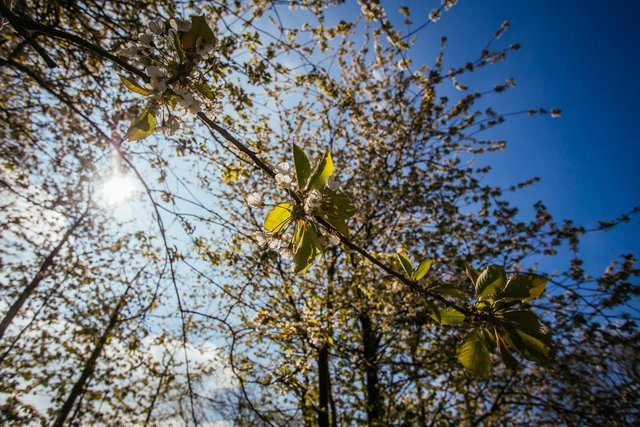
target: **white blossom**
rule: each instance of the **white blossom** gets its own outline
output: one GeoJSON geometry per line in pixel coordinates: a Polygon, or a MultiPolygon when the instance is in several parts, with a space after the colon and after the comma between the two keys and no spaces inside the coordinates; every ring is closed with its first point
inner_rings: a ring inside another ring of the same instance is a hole
{"type": "Polygon", "coordinates": [[[445,9],[445,11],[449,11],[451,8],[457,4],[458,0],[442,0],[442,3],[445,9]]]}
{"type": "Polygon", "coordinates": [[[288,247],[286,247],[280,250],[280,254],[282,258],[288,260],[292,260],[294,255],[292,250],[288,247]]]}
{"type": "Polygon", "coordinates": [[[185,20],[177,18],[171,20],[170,23],[171,26],[174,30],[182,32],[188,32],[191,28],[192,24],[190,20],[185,20]]]}
{"type": "Polygon", "coordinates": [[[437,8],[430,11],[428,17],[430,21],[435,22],[439,21],[442,15],[441,9],[437,8]]]}
{"type": "Polygon", "coordinates": [[[283,175],[292,174],[292,169],[290,165],[286,162],[281,162],[283,163],[278,164],[275,169],[276,173],[283,174],[283,175]]]}
{"type": "Polygon", "coordinates": [[[159,18],[154,20],[153,20],[148,23],[148,27],[151,32],[158,35],[163,33],[164,31],[164,20],[163,20],[159,18]]]}
{"type": "Polygon", "coordinates": [[[282,241],[275,237],[273,237],[268,243],[269,248],[273,250],[275,250],[279,249],[282,243],[282,241]]]}
{"type": "Polygon", "coordinates": [[[143,49],[142,47],[134,43],[130,42],[124,46],[123,51],[123,55],[126,57],[130,58],[134,58],[138,56],[139,54],[143,49]]]}
{"type": "Polygon", "coordinates": [[[257,242],[259,246],[263,247],[267,245],[269,241],[268,237],[265,233],[261,232],[256,232],[252,235],[257,242]]]}
{"type": "Polygon", "coordinates": [[[150,47],[154,41],[154,35],[148,30],[143,33],[138,34],[138,40],[142,45],[146,47],[150,47]]]}
{"type": "Polygon", "coordinates": [[[153,65],[146,67],[146,74],[149,76],[150,80],[149,84],[154,91],[160,92],[164,92],[167,88],[165,83],[166,77],[165,73],[158,67],[153,65]]]}
{"type": "Polygon", "coordinates": [[[277,185],[282,188],[288,189],[292,189],[293,187],[293,177],[290,175],[280,174],[276,174],[275,176],[275,180],[277,185]]]}
{"type": "Polygon", "coordinates": [[[200,36],[196,41],[196,51],[200,56],[204,58],[205,57],[212,51],[214,47],[213,44],[206,43],[200,36]]]}
{"type": "Polygon", "coordinates": [[[334,245],[338,245],[341,241],[339,236],[335,233],[331,233],[328,235],[328,239],[330,243],[334,245]]]}
{"type": "Polygon", "coordinates": [[[173,116],[169,116],[169,117],[159,129],[159,130],[163,132],[165,136],[171,136],[175,134],[181,129],[182,123],[177,117],[173,116]]]}
{"type": "Polygon", "coordinates": [[[194,115],[200,112],[201,104],[199,100],[185,87],[177,87],[173,89],[177,96],[177,102],[178,106],[184,113],[188,113],[194,115]]]}
{"type": "Polygon", "coordinates": [[[263,204],[263,193],[259,192],[254,192],[247,197],[247,203],[249,206],[258,208],[262,206],[263,204]]]}
{"type": "Polygon", "coordinates": [[[315,213],[316,209],[320,207],[322,203],[322,195],[319,190],[313,189],[308,193],[304,203],[304,208],[305,212],[309,215],[313,215],[315,213]]]}
{"type": "Polygon", "coordinates": [[[328,189],[335,191],[339,190],[340,186],[340,184],[335,177],[335,176],[332,175],[327,178],[325,184],[328,189]]]}

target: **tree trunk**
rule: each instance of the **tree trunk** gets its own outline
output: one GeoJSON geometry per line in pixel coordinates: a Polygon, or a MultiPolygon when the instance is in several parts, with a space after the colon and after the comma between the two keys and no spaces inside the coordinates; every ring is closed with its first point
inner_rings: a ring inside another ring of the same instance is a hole
{"type": "Polygon", "coordinates": [[[62,427],[65,423],[67,417],[72,409],[76,399],[83,393],[84,386],[91,377],[95,369],[96,363],[103,350],[108,339],[117,322],[121,310],[124,306],[126,302],[126,295],[131,287],[131,283],[120,298],[118,303],[112,313],[109,320],[107,327],[104,331],[86,363],[82,372],[79,378],[74,385],[70,393],[59,412],[53,425],[55,427],[62,427]]]}
{"type": "Polygon", "coordinates": [[[363,351],[363,357],[365,373],[366,389],[366,400],[368,425],[372,427],[382,425],[383,411],[383,406],[382,397],[379,390],[378,377],[378,366],[377,357],[379,341],[377,336],[373,328],[372,320],[367,313],[361,313],[359,319],[362,329],[363,351]]]}
{"type": "Polygon", "coordinates": [[[0,323],[0,341],[9,326],[26,301],[33,293],[45,277],[48,269],[54,264],[54,260],[84,219],[87,212],[85,211],[73,224],[65,233],[61,240],[45,259],[37,273],[31,281],[23,290],[15,302],[11,306],[0,323]]]}
{"type": "Polygon", "coordinates": [[[329,359],[328,352],[328,346],[325,342],[319,353],[318,360],[318,385],[319,399],[318,422],[318,427],[330,427],[329,405],[330,385],[329,359]]]}

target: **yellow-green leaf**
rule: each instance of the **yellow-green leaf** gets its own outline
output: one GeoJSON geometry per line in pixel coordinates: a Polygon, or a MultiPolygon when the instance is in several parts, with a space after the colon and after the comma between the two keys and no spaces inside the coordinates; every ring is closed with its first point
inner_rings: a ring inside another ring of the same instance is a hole
{"type": "Polygon", "coordinates": [[[310,180],[309,188],[313,188],[319,190],[323,189],[325,187],[327,178],[333,175],[334,171],[334,166],[330,150],[326,152],[326,153],[318,164],[310,180]]]}
{"type": "Polygon", "coordinates": [[[413,268],[411,262],[407,256],[403,253],[397,253],[396,256],[400,263],[407,276],[411,277],[411,276],[413,272],[413,268]]]}
{"type": "Polygon", "coordinates": [[[506,283],[506,275],[504,270],[501,266],[495,265],[490,265],[480,274],[475,283],[476,296],[481,297],[490,296],[503,289],[506,283]]]}
{"type": "Polygon", "coordinates": [[[294,163],[296,171],[296,176],[298,184],[298,188],[303,189],[305,188],[311,173],[311,168],[310,163],[308,158],[304,152],[300,147],[293,143],[293,151],[294,163]]]}
{"type": "Polygon", "coordinates": [[[126,77],[118,73],[120,79],[127,88],[133,92],[145,96],[151,96],[153,92],[141,86],[133,80],[126,77]]]}
{"type": "Polygon", "coordinates": [[[129,141],[136,141],[141,140],[147,137],[152,134],[156,127],[157,123],[155,115],[145,108],[142,112],[131,124],[127,132],[126,136],[129,141]]]}
{"type": "Polygon", "coordinates": [[[415,281],[422,279],[428,272],[430,270],[433,260],[426,259],[428,260],[423,260],[418,266],[412,274],[411,278],[415,281]]]}
{"type": "Polygon", "coordinates": [[[266,230],[275,234],[280,232],[288,225],[292,218],[292,213],[293,209],[291,205],[287,203],[283,203],[285,204],[280,204],[272,208],[267,215],[264,221],[264,227],[266,230]]]}
{"type": "Polygon", "coordinates": [[[305,223],[303,227],[301,239],[293,258],[294,268],[294,273],[296,274],[301,272],[304,273],[311,265],[317,254],[317,234],[314,226],[310,224],[305,223]]]}
{"type": "MultiPolygon", "coordinates": [[[[448,307],[443,309],[439,310],[440,318],[440,323],[444,325],[462,325],[465,319],[465,315],[453,308],[448,307]]],[[[435,320],[439,320],[436,317],[432,316],[435,320]]]]}
{"type": "Polygon", "coordinates": [[[485,339],[481,332],[473,331],[459,347],[458,350],[458,359],[461,364],[474,375],[479,376],[483,376],[488,375],[491,371],[491,363],[489,353],[485,343],[485,339]]]}

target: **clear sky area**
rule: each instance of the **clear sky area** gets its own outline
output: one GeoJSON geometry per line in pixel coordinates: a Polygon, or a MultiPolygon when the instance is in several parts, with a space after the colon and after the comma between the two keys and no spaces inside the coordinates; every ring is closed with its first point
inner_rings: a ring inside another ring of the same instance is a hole
{"type": "MultiPolygon", "coordinates": [[[[505,78],[514,77],[518,87],[503,95],[494,97],[492,103],[499,112],[516,111],[533,107],[558,107],[564,112],[561,118],[517,116],[494,130],[492,136],[508,141],[507,150],[486,158],[495,167],[489,178],[492,182],[506,185],[538,175],[542,181],[512,197],[525,216],[532,212],[529,206],[541,199],[556,219],[573,219],[578,224],[593,226],[597,221],[614,218],[640,204],[640,115],[637,108],[640,94],[640,1],[576,1],[461,0],[454,8],[420,34],[420,41],[411,55],[420,63],[420,45],[429,54],[422,62],[431,64],[433,47],[444,34],[449,38],[447,54],[451,65],[463,63],[478,52],[505,19],[512,25],[500,42],[522,44],[522,49],[509,57],[507,61],[478,74],[479,80],[494,84],[505,78]]],[[[580,253],[586,258],[587,271],[600,272],[611,259],[622,253],[633,253],[639,256],[640,216],[612,231],[587,237],[580,253]]],[[[406,4],[417,11],[425,8],[423,2],[384,2],[389,14],[399,19],[396,10],[406,4]]],[[[414,22],[422,22],[423,17],[413,16],[414,22]]]]}

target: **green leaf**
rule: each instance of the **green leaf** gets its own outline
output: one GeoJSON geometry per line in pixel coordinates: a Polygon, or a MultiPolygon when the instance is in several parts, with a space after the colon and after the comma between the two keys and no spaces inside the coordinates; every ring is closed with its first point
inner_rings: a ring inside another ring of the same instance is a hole
{"type": "Polygon", "coordinates": [[[409,277],[411,276],[413,272],[413,268],[411,262],[407,256],[403,253],[397,253],[396,256],[405,272],[409,277]]]}
{"type": "Polygon", "coordinates": [[[444,295],[448,295],[459,299],[466,300],[467,297],[463,290],[453,286],[447,285],[442,285],[429,289],[429,291],[444,295]]]}
{"type": "Polygon", "coordinates": [[[198,38],[201,38],[205,44],[214,44],[215,40],[215,37],[208,25],[204,14],[199,16],[194,16],[191,18],[192,22],[191,28],[187,33],[182,33],[181,40],[182,48],[185,50],[195,49],[198,38]]]}
{"type": "Polygon", "coordinates": [[[179,58],[180,62],[184,62],[186,59],[184,52],[182,48],[182,42],[181,42],[179,34],[176,32],[172,31],[174,44],[177,53],[179,58]]]}
{"type": "Polygon", "coordinates": [[[501,292],[497,298],[508,301],[519,300],[526,301],[540,297],[543,293],[548,280],[542,277],[535,275],[518,275],[513,277],[509,278],[503,292],[501,292]]]}
{"type": "Polygon", "coordinates": [[[292,218],[292,213],[293,209],[291,205],[287,203],[283,203],[285,204],[280,204],[272,208],[267,215],[264,221],[264,228],[268,231],[276,234],[280,232],[288,225],[292,218]]]}
{"type": "Polygon", "coordinates": [[[476,296],[483,297],[492,295],[500,290],[502,290],[506,282],[506,275],[504,270],[501,266],[495,265],[490,265],[480,274],[475,283],[476,296]]]}
{"type": "Polygon", "coordinates": [[[473,331],[459,347],[458,350],[458,359],[460,363],[474,375],[479,376],[483,376],[488,375],[491,371],[491,363],[489,353],[485,343],[485,339],[481,332],[473,331]]]}
{"type": "Polygon", "coordinates": [[[302,272],[304,273],[311,265],[317,254],[317,233],[313,225],[305,223],[303,227],[301,239],[293,258],[294,268],[294,273],[296,274],[302,272]]]}
{"type": "Polygon", "coordinates": [[[503,329],[507,332],[507,341],[521,356],[529,360],[544,364],[549,361],[550,351],[550,346],[546,344],[543,340],[528,334],[510,325],[503,325],[503,329]]]}
{"type": "Polygon", "coordinates": [[[310,179],[309,186],[314,189],[321,190],[326,186],[326,179],[334,174],[334,166],[330,150],[329,152],[328,150],[323,157],[317,165],[315,170],[310,179]]]}
{"type": "Polygon", "coordinates": [[[207,99],[211,100],[215,100],[216,98],[210,86],[206,83],[194,83],[193,85],[198,92],[204,97],[207,99]]]}
{"type": "Polygon", "coordinates": [[[302,149],[297,145],[293,143],[293,151],[294,163],[296,171],[296,176],[298,183],[298,188],[303,189],[305,188],[309,178],[311,174],[311,166],[308,158],[302,149]]]}
{"type": "Polygon", "coordinates": [[[513,356],[505,340],[501,337],[496,329],[494,329],[495,333],[495,337],[497,342],[500,355],[503,362],[508,369],[512,370],[516,370],[518,367],[518,362],[513,356]]]}
{"type": "Polygon", "coordinates": [[[324,219],[344,236],[349,238],[349,232],[348,227],[345,222],[343,218],[328,216],[323,216],[324,219]]]}
{"type": "Polygon", "coordinates": [[[133,92],[145,96],[151,96],[153,92],[141,86],[133,80],[126,77],[120,74],[117,74],[125,86],[127,88],[133,92]]]}
{"type": "Polygon", "coordinates": [[[326,189],[322,191],[323,196],[321,208],[323,212],[330,216],[346,218],[349,218],[353,216],[357,210],[352,204],[350,198],[345,193],[326,189]]]}
{"type": "Polygon", "coordinates": [[[521,330],[530,335],[541,338],[547,337],[543,330],[538,318],[535,314],[530,311],[524,310],[518,311],[511,311],[503,314],[503,322],[511,325],[521,330]]]}
{"type": "Polygon", "coordinates": [[[440,317],[440,323],[444,325],[462,325],[465,319],[465,315],[453,308],[447,307],[439,311],[440,317]]]}
{"type": "Polygon", "coordinates": [[[476,270],[469,264],[465,264],[465,270],[469,278],[474,286],[475,288],[476,282],[480,274],[480,272],[476,270]]]}
{"type": "Polygon", "coordinates": [[[131,124],[127,131],[126,136],[129,141],[136,141],[141,140],[147,137],[153,133],[156,127],[157,123],[155,115],[150,112],[146,107],[142,112],[131,124]]]}
{"type": "Polygon", "coordinates": [[[435,320],[440,323],[441,321],[441,316],[440,311],[434,303],[426,299],[424,299],[425,302],[427,306],[430,310],[432,314],[431,313],[431,317],[435,320]]]}
{"type": "Polygon", "coordinates": [[[412,281],[417,281],[423,278],[429,271],[431,267],[433,260],[432,260],[426,259],[428,260],[423,260],[413,272],[411,276],[412,281]]]}

